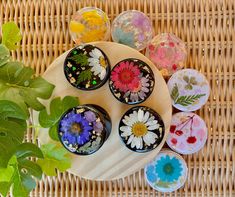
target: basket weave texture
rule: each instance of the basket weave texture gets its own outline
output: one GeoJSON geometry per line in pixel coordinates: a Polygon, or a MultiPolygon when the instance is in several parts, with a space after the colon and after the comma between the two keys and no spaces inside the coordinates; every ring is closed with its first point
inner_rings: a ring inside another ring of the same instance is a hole
{"type": "MultiPolygon", "coordinates": [[[[206,146],[198,153],[184,157],[189,169],[188,179],[184,187],[173,193],[164,195],[151,189],[144,180],[143,170],[121,180],[101,182],[86,180],[67,173],[61,173],[56,177],[44,177],[38,184],[35,190],[31,192],[31,196],[80,196],[84,197],[135,196],[139,197],[146,196],[224,196],[235,196],[235,86],[235,0],[132,0],[27,0],[0,0],[0,25],[8,21],[15,21],[19,26],[23,34],[23,39],[20,48],[13,53],[13,58],[21,61],[35,69],[37,74],[43,74],[46,69],[55,58],[74,45],[69,34],[68,25],[72,15],[79,9],[86,6],[96,6],[105,11],[112,21],[120,13],[125,10],[135,9],[146,13],[153,22],[156,34],[163,32],[172,32],[186,42],[189,56],[185,67],[196,69],[204,73],[210,83],[211,92],[208,103],[197,113],[204,118],[208,127],[209,134],[206,146]]],[[[29,131],[27,135],[29,142],[33,137],[33,132],[29,131]]]]}

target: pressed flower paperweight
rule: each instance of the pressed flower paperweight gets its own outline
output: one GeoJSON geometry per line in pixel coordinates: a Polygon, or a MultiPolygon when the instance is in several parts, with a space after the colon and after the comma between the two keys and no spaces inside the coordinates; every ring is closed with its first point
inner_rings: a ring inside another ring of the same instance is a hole
{"type": "Polygon", "coordinates": [[[150,67],[144,62],[138,59],[137,59],[129,58],[131,59],[127,59],[123,60],[115,65],[111,72],[111,74],[109,82],[109,86],[111,91],[115,98],[122,102],[126,104],[136,104],[140,103],[144,101],[149,97],[153,90],[155,82],[154,77],[154,75],[150,67]]]}
{"type": "Polygon", "coordinates": [[[170,76],[177,71],[184,67],[185,62],[187,57],[187,53],[185,43],[180,39],[173,34],[167,33],[163,33],[154,37],[148,45],[146,49],[146,56],[155,64],[162,74],[164,77],[170,76]]]}
{"type": "Polygon", "coordinates": [[[152,108],[141,106],[137,106],[139,107],[134,107],[128,110],[123,116],[120,121],[119,126],[119,134],[126,147],[133,151],[142,153],[150,151],[156,148],[161,142],[164,136],[165,129],[163,120],[162,119],[158,113],[151,109],[152,108]]]}
{"type": "Polygon", "coordinates": [[[182,111],[187,111],[185,112],[194,111],[200,109],[207,101],[209,97],[210,92],[210,88],[209,83],[204,75],[198,71],[193,69],[184,69],[179,71],[172,75],[167,84],[172,100],[172,105],[176,108],[182,111]]]}
{"type": "Polygon", "coordinates": [[[66,77],[70,84],[79,89],[84,90],[93,90],[98,88],[102,86],[107,80],[109,76],[110,70],[110,66],[108,58],[102,50],[95,46],[91,45],[87,44],[89,45],[81,45],[74,48],[70,51],[66,58],[64,62],[64,72],[66,77]]]}
{"type": "Polygon", "coordinates": [[[123,12],[115,18],[112,24],[111,33],[113,41],[116,42],[127,45],[138,50],[139,51],[145,48],[150,40],[151,40],[153,35],[153,31],[152,24],[149,18],[143,13],[139,11],[135,10],[131,10],[129,11],[125,11],[123,12]]]}
{"type": "Polygon", "coordinates": [[[69,27],[70,33],[72,37],[72,38],[76,44],[82,44],[90,42],[99,41],[104,41],[108,40],[110,33],[110,22],[106,13],[104,13],[101,9],[93,7],[86,7],[84,8],[83,8],[77,12],[75,14],[70,22],[69,27]]]}
{"type": "Polygon", "coordinates": [[[207,139],[207,135],[208,131],[205,123],[202,118],[201,118],[196,114],[188,112],[180,112],[173,115],[170,130],[170,132],[166,141],[170,148],[179,153],[184,154],[192,154],[198,152],[205,144],[207,139]]]}
{"type": "Polygon", "coordinates": [[[107,139],[110,134],[111,130],[111,120],[108,114],[104,109],[99,106],[90,104],[88,105],[78,106],[68,110],[61,118],[59,122],[58,131],[58,135],[61,142],[67,150],[73,153],[80,155],[89,155],[97,151],[103,144],[107,139]]]}
{"type": "Polygon", "coordinates": [[[162,150],[156,157],[154,161],[146,165],[144,170],[146,179],[149,185],[154,189],[161,192],[172,192],[178,189],[183,186],[187,178],[188,170],[185,160],[178,154],[172,151],[166,150],[162,150]]]}

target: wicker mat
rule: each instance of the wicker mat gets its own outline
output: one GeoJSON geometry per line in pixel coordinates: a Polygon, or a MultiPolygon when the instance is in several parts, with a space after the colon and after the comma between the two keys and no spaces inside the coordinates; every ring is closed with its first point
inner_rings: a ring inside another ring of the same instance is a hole
{"type": "MultiPolygon", "coordinates": [[[[205,74],[211,84],[211,94],[208,103],[197,113],[204,118],[209,129],[209,136],[205,147],[199,153],[185,157],[189,170],[188,180],[183,188],[166,196],[235,196],[235,133],[234,129],[235,111],[235,94],[234,90],[235,74],[235,0],[216,0],[212,1],[206,0],[113,0],[23,0],[0,0],[0,24],[12,20],[18,23],[23,34],[22,47],[13,53],[13,57],[24,62],[35,69],[37,74],[42,74],[55,58],[74,45],[68,31],[68,22],[75,11],[85,6],[96,6],[107,12],[111,20],[124,10],[135,9],[145,12],[153,22],[156,34],[163,32],[172,32],[178,36],[187,43],[189,58],[188,56],[186,67],[195,68],[205,74]]],[[[162,196],[163,194],[152,190],[145,182],[142,169],[133,175],[120,180],[105,182],[100,182],[85,180],[67,173],[60,174],[56,177],[44,177],[37,187],[30,195],[35,196],[82,196],[86,197],[107,196],[162,196]]],[[[29,131],[28,137],[30,141],[32,135],[29,131]]]]}

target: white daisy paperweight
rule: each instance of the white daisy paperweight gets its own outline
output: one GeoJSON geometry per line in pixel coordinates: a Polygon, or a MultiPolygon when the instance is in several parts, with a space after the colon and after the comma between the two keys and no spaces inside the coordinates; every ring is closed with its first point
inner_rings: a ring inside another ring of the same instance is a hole
{"type": "Polygon", "coordinates": [[[133,151],[142,153],[150,151],[154,149],[160,144],[163,139],[165,130],[164,123],[162,119],[159,114],[152,109],[148,107],[140,106],[136,107],[134,107],[128,110],[123,116],[119,124],[119,134],[126,147],[133,151]]]}
{"type": "Polygon", "coordinates": [[[110,64],[108,59],[106,55],[102,50],[95,46],[91,45],[81,45],[72,49],[67,56],[64,62],[64,73],[69,83],[73,86],[79,89],[84,90],[93,90],[98,88],[105,84],[108,78],[110,71],[110,64]]]}

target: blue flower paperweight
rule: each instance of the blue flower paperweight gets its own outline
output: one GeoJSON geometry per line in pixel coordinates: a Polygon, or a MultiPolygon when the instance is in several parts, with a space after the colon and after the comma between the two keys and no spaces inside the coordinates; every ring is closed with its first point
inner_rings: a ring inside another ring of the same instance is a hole
{"type": "Polygon", "coordinates": [[[165,149],[158,154],[153,162],[150,163],[145,166],[145,176],[148,183],[152,188],[158,191],[163,192],[172,192],[178,189],[183,186],[187,178],[188,170],[185,160],[178,154],[172,151],[165,149]]]}
{"type": "Polygon", "coordinates": [[[90,104],[88,105],[83,105],[72,108],[65,112],[61,118],[59,122],[58,131],[58,135],[61,142],[66,149],[71,152],[80,155],[89,155],[99,150],[104,143],[108,138],[111,132],[111,120],[107,112],[99,106],[90,104]]]}

